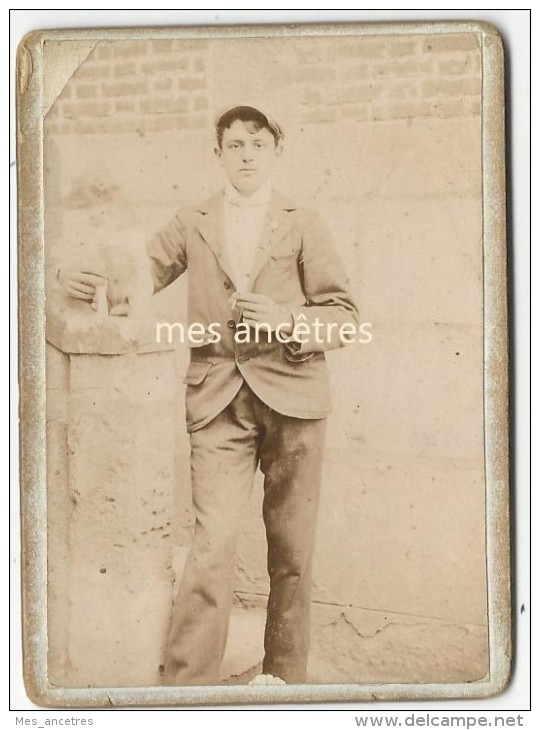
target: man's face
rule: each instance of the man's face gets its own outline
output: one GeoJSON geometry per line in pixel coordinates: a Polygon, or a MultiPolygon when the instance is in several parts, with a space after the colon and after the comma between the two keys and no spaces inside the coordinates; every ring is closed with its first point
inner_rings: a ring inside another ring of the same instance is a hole
{"type": "Polygon", "coordinates": [[[267,128],[262,128],[257,131],[254,123],[235,120],[230,127],[224,130],[221,149],[216,148],[216,153],[231,184],[242,194],[248,196],[254,192],[269,179],[276,161],[281,151],[281,146],[276,144],[272,134],[267,128]]]}

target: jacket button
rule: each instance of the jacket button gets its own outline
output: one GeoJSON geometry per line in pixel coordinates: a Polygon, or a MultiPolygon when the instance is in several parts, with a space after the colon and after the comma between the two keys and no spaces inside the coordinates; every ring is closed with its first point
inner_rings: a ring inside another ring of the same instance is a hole
{"type": "Polygon", "coordinates": [[[227,327],[231,328],[231,329],[235,327],[236,324],[234,320],[231,319],[227,321],[227,327]]]}
{"type": "Polygon", "coordinates": [[[237,359],[238,364],[242,364],[246,363],[249,359],[249,357],[245,356],[239,356],[237,359]]]}
{"type": "Polygon", "coordinates": [[[232,284],[227,280],[225,281],[224,281],[223,285],[225,289],[230,290],[232,288],[232,284]]]}

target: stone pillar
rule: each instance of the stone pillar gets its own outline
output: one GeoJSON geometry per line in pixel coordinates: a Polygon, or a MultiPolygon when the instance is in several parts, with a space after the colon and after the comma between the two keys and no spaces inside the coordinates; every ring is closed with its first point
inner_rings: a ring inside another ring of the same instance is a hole
{"type": "Polygon", "coordinates": [[[88,308],[75,307],[48,315],[49,360],[48,364],[49,458],[49,661],[51,682],[66,686],[145,686],[158,683],[172,600],[173,579],[172,558],[173,537],[172,532],[179,388],[173,348],[156,345],[151,322],[113,317],[100,318],[88,308]]]}

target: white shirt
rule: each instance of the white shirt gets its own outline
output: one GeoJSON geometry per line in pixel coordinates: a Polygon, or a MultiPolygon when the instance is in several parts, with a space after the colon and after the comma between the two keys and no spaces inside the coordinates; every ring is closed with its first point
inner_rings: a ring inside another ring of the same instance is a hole
{"type": "Polygon", "coordinates": [[[251,272],[253,267],[256,250],[262,235],[272,189],[269,183],[261,187],[249,197],[242,196],[231,183],[227,181],[224,191],[224,230],[227,249],[237,291],[248,291],[252,289],[251,272]]]}

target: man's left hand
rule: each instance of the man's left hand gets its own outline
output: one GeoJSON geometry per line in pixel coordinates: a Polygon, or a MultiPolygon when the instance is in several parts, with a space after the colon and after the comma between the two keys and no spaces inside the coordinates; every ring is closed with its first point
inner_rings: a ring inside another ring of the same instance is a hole
{"type": "Polygon", "coordinates": [[[286,307],[275,302],[268,296],[251,292],[237,292],[232,295],[231,302],[242,310],[243,321],[247,322],[250,326],[255,326],[257,323],[266,325],[272,332],[279,328],[283,334],[289,335],[293,332],[294,322],[292,314],[286,307]]]}

